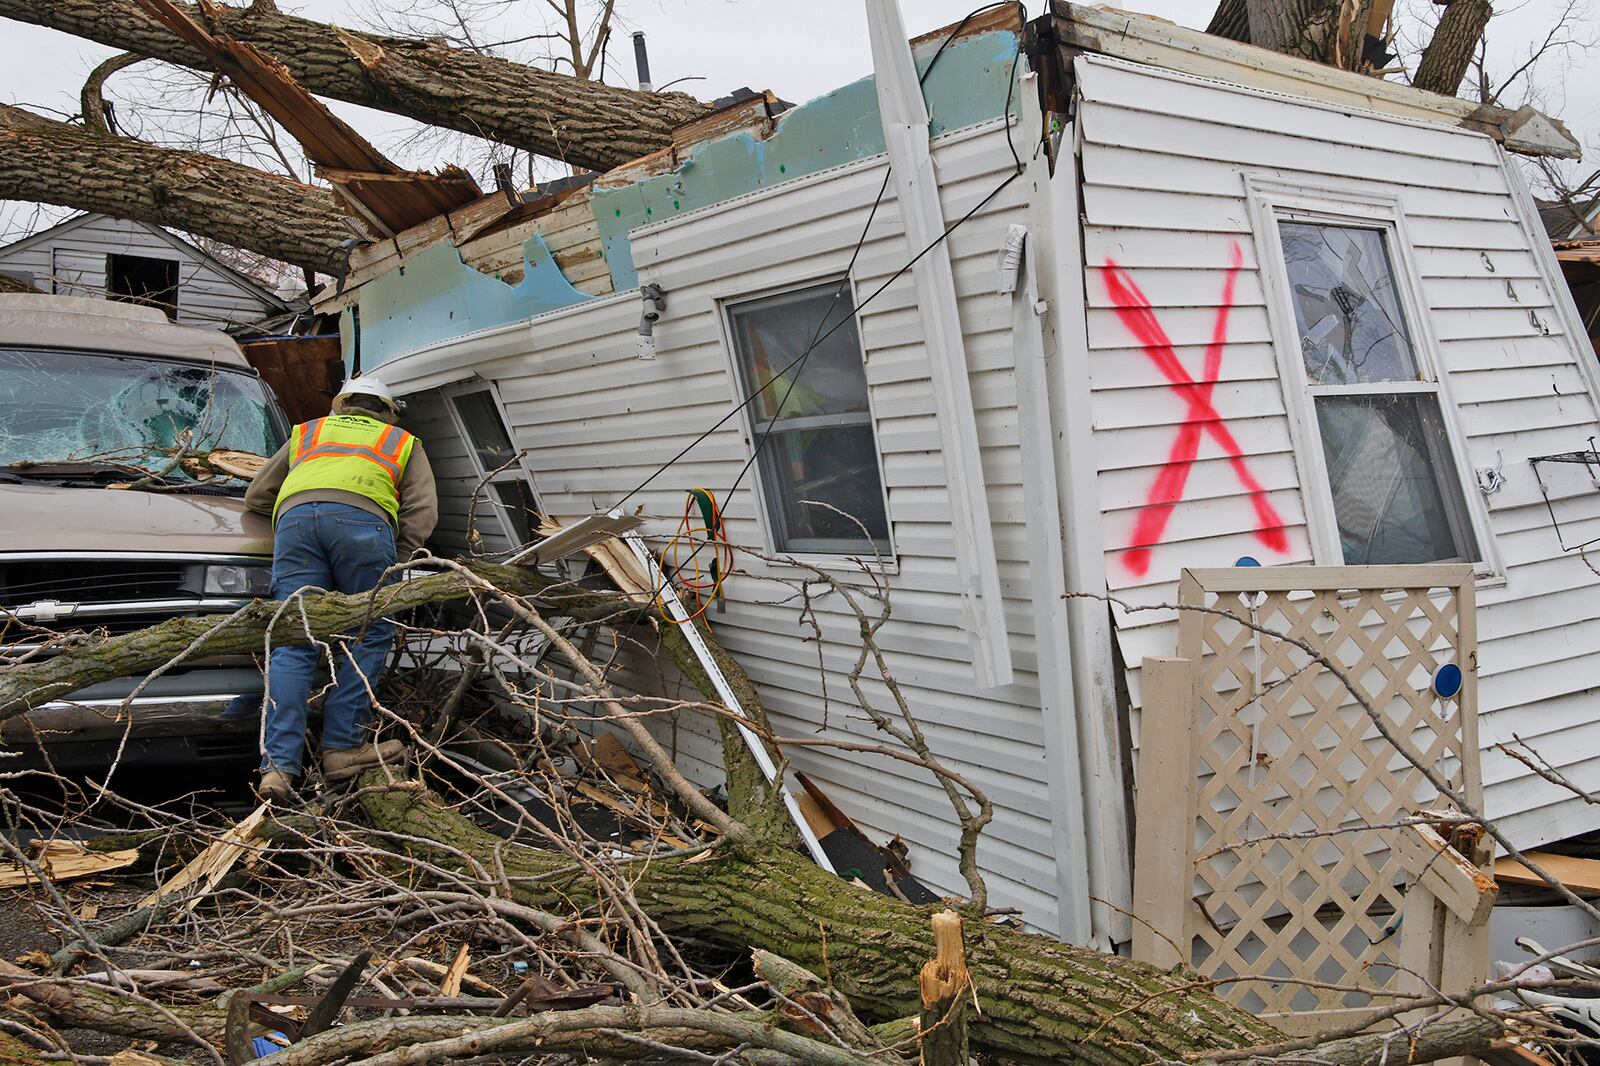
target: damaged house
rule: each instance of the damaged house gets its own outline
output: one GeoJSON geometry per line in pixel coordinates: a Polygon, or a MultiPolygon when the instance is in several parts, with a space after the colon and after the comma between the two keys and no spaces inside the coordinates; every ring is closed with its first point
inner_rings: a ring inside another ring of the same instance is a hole
{"type": "MultiPolygon", "coordinates": [[[[690,489],[711,489],[739,559],[706,619],[759,686],[779,733],[875,740],[851,693],[859,622],[837,592],[817,583],[803,613],[792,589],[816,568],[855,588],[886,587],[893,613],[876,638],[937,753],[988,793],[996,812],[978,851],[994,904],[1074,943],[1107,946],[1130,939],[1132,826],[1147,658],[1174,654],[1177,612],[1128,608],[1175,603],[1183,570],[1248,564],[1338,567],[1457,562],[1472,568],[1484,804],[1524,848],[1600,828],[1600,813],[1493,747],[1518,736],[1581,788],[1600,788],[1600,724],[1586,658],[1600,651],[1599,578],[1580,550],[1600,531],[1600,496],[1588,466],[1528,460],[1593,449],[1600,413],[1596,363],[1510,152],[1572,153],[1571,138],[1535,111],[1500,112],[1110,10],[1061,3],[1026,27],[1006,8],[906,44],[895,18],[872,25],[875,74],[790,110],[757,94],[677,129],[672,147],[565,187],[488,196],[355,251],[348,274],[317,306],[341,314],[346,363],[404,393],[443,493],[437,551],[502,550],[531,539],[539,521],[641,509],[653,544],[675,533],[690,489]],[[1118,606],[1062,591],[1110,592],[1118,606]]],[[[925,769],[860,753],[800,747],[790,759],[872,836],[904,840],[918,877],[940,892],[959,892],[954,821],[925,769]]],[[[709,788],[722,778],[715,724],[689,713],[655,722],[685,772],[709,788]]],[[[641,692],[688,692],[640,628],[620,655],[623,682],[641,692]]],[[[859,682],[875,698],[888,698],[871,670],[859,682]]]]}

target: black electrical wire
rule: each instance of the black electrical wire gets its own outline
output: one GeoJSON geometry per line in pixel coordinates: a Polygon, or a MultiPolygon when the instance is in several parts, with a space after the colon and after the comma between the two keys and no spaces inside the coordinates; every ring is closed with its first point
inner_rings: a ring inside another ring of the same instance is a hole
{"type": "MultiPolygon", "coordinates": [[[[811,353],[850,320],[842,319],[826,332],[822,331],[839,297],[848,288],[851,272],[865,244],[870,227],[885,194],[892,170],[886,167],[884,178],[840,284],[817,326],[813,339],[800,354],[663,464],[614,504],[611,509],[621,507],[747,407],[792,369],[796,371],[775,411],[780,412],[796,384],[811,353]]],[[[1021,52],[1021,34],[1019,29],[1018,50],[1012,61],[1003,116],[1007,116],[1007,140],[1014,162],[1014,170],[994,190],[894,273],[853,310],[858,312],[868,306],[892,284],[1022,174],[1023,165],[1014,143],[1009,114],[1015,87],[1016,71],[1021,52]]],[[[1026,6],[1016,0],[998,0],[975,9],[962,19],[941,44],[919,78],[919,85],[924,84],[947,47],[974,17],[986,11],[1015,4],[1022,24],[1026,23],[1026,6]]],[[[772,429],[770,420],[752,453],[723,499],[729,499],[759,456],[772,429]]]]}
{"type": "MultiPolygon", "coordinates": [[[[798,356],[616,502],[610,511],[621,507],[748,406],[791,369],[796,370],[775,410],[781,412],[811,353],[854,316],[847,316],[822,333],[840,295],[848,288],[853,269],[864,246],[873,221],[885,195],[893,167],[886,167],[885,175],[854,248],[838,288],[818,324],[810,343],[798,356]]],[[[1018,49],[1011,62],[1005,105],[1002,114],[1006,122],[1007,143],[1014,160],[1014,169],[996,187],[870,293],[852,312],[865,308],[924,257],[982,209],[1023,173],[1023,164],[1014,142],[1010,114],[1021,51],[1022,32],[1027,16],[1025,3],[1014,0],[997,0],[970,11],[946,37],[919,77],[919,85],[923,85],[946,49],[972,19],[983,12],[1016,4],[1019,16],[1018,49]]],[[[729,500],[760,455],[772,430],[774,418],[767,426],[723,500],[729,500]]],[[[634,616],[615,642],[613,650],[601,670],[602,677],[608,675],[643,611],[634,616]]],[[[653,588],[653,598],[659,598],[675,574],[662,567],[660,583],[653,588]]]]}

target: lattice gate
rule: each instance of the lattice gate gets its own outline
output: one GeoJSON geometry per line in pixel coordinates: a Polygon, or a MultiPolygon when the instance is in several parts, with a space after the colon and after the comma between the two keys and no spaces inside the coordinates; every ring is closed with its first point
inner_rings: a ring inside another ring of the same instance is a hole
{"type": "Polygon", "coordinates": [[[1186,962],[1207,977],[1234,979],[1218,987],[1222,996],[1295,1032],[1350,1020],[1384,1004],[1384,993],[1417,984],[1404,970],[1460,987],[1481,976],[1477,960],[1480,931],[1426,909],[1401,924],[1407,886],[1418,879],[1417,861],[1395,846],[1402,829],[1380,828],[1424,809],[1450,807],[1418,766],[1433,767],[1476,808],[1481,809],[1477,730],[1473,580],[1469,565],[1395,567],[1252,567],[1185,571],[1179,596],[1184,605],[1207,609],[1180,611],[1178,659],[1145,660],[1139,772],[1135,955],[1163,963],[1186,962]],[[1293,641],[1301,641],[1341,668],[1374,713],[1362,707],[1336,675],[1293,641]],[[1460,667],[1455,692],[1448,663],[1460,667]]]}

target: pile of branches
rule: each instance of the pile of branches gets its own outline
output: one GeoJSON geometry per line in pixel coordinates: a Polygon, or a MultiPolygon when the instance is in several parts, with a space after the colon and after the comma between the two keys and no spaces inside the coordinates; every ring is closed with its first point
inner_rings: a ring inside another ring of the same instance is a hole
{"type": "MultiPolygon", "coordinates": [[[[0,797],[11,831],[1,845],[30,877],[31,900],[60,946],[0,966],[10,997],[0,1010],[0,1034],[17,1060],[111,1062],[84,1034],[114,1034],[143,1059],[316,1066],[341,1061],[394,1065],[449,1061],[850,1063],[1085,1062],[1139,1066],[1154,1062],[1305,1061],[1363,1064],[1484,1052],[1509,1021],[1466,1000],[1416,996],[1404,1028],[1294,1040],[1223,999],[1199,976],[1059,943],[990,911],[974,851],[990,807],[980,790],[936,759],[873,639],[889,607],[870,570],[856,586],[813,572],[857,612],[862,646],[851,688],[886,743],[840,745],[926,766],[954,804],[968,895],[921,907],[842,879],[815,866],[679,626],[662,623],[648,599],[519,567],[414,559],[411,576],[358,596],[306,592],[286,602],[259,601],[225,618],[174,620],[136,634],[58,636],[54,654],[0,668],[0,717],[10,717],[103,679],[163,671],[190,657],[260,652],[279,644],[316,644],[332,664],[349,661],[343,638],[379,615],[401,616],[408,652],[374,693],[382,730],[410,742],[411,758],[370,771],[342,793],[308,781],[303,808],[223,813],[189,796],[182,807],[140,805],[102,782],[70,784],[66,804],[29,799],[28,775],[11,774],[0,797]],[[711,794],[687,780],[657,722],[678,715],[712,715],[722,733],[726,784],[711,794]],[[132,855],[129,865],[92,883],[59,881],[19,840],[78,836],[95,823],[121,826],[89,843],[90,853],[132,855]],[[618,667],[646,656],[671,660],[699,694],[691,699],[643,696],[615,687],[618,667]],[[876,708],[858,681],[869,666],[894,695],[890,709],[876,708]],[[600,719],[630,747],[637,761],[591,740],[600,719]]],[[[773,734],[753,683],[696,622],[751,725],[779,759],[792,740],[773,734]]]]}

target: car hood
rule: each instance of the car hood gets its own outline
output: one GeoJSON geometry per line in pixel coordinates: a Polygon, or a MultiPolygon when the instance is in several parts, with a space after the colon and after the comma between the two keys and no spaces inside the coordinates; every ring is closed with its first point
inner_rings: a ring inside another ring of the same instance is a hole
{"type": "Polygon", "coordinates": [[[0,485],[0,552],[147,552],[271,556],[272,532],[268,518],[246,510],[241,498],[206,495],[32,485],[0,485]]]}

